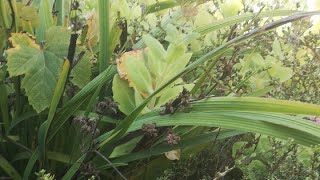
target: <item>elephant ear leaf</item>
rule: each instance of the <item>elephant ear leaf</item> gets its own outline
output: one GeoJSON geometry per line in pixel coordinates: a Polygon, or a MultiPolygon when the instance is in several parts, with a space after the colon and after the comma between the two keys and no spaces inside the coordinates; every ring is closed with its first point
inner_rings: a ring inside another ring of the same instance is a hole
{"type": "Polygon", "coordinates": [[[55,54],[55,52],[46,51],[45,49],[36,44],[36,42],[25,34],[14,33],[10,39],[11,43],[12,41],[13,48],[8,50],[8,70],[11,77],[22,75],[24,75],[22,82],[22,88],[24,88],[28,97],[29,102],[32,106],[37,112],[41,112],[49,106],[56,83],[59,72],[60,66],[62,65],[63,59],[55,54]]]}

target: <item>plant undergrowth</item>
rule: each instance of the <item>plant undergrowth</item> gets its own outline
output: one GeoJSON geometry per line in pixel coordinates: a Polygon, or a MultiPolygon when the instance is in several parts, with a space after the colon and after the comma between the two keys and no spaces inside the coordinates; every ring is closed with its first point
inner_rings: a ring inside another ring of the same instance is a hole
{"type": "Polygon", "coordinates": [[[64,0],[2,0],[0,6],[0,178],[23,179],[216,179],[280,179],[289,177],[295,179],[306,177],[317,179],[319,175],[319,154],[317,146],[320,142],[318,87],[319,83],[318,48],[318,20],[310,20],[311,16],[318,15],[320,11],[306,11],[306,3],[292,3],[281,1],[273,4],[252,0],[199,1],[147,0],[136,1],[126,0],[112,1],[64,0]]]}

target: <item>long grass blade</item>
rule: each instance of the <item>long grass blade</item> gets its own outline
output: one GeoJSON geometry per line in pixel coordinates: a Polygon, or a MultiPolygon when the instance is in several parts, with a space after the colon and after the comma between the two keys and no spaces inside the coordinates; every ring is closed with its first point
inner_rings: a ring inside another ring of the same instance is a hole
{"type": "Polygon", "coordinates": [[[67,172],[62,178],[62,180],[70,180],[78,170],[81,164],[85,158],[86,156],[86,154],[85,154],[79,158],[71,167],[67,172]]]}
{"type": "Polygon", "coordinates": [[[257,15],[257,17],[255,13],[247,13],[240,15],[236,16],[228,17],[224,19],[216,21],[214,23],[199,27],[194,30],[202,35],[204,35],[213,31],[239,23],[250,20],[256,17],[257,18],[268,18],[281,16],[285,16],[292,15],[296,13],[298,13],[298,11],[292,10],[274,10],[272,11],[264,11],[257,15]]]}
{"type": "Polygon", "coordinates": [[[192,137],[187,139],[182,139],[178,144],[174,145],[163,144],[159,145],[147,150],[135,153],[130,153],[130,154],[118,157],[113,160],[112,159],[112,163],[127,163],[133,161],[151,157],[154,156],[163,154],[171,150],[178,149],[183,149],[187,147],[200,145],[205,143],[212,142],[214,139],[219,140],[223,139],[237,135],[243,134],[244,133],[240,131],[228,130],[223,130],[218,133],[219,132],[210,132],[195,136],[192,137]]]}
{"type": "Polygon", "coordinates": [[[18,180],[22,179],[21,177],[14,167],[1,155],[0,156],[0,166],[4,171],[8,175],[13,179],[18,180]]]}
{"type": "Polygon", "coordinates": [[[108,66],[109,59],[110,55],[108,54],[109,50],[110,39],[109,34],[109,25],[110,27],[109,20],[109,0],[100,0],[98,1],[99,13],[99,31],[100,35],[99,46],[99,56],[98,60],[99,68],[99,72],[102,73],[108,66]]]}
{"type": "Polygon", "coordinates": [[[23,180],[28,180],[31,172],[36,162],[39,158],[40,156],[40,152],[39,148],[36,148],[36,149],[33,153],[27,164],[26,168],[25,168],[23,176],[23,180]]]}
{"type": "Polygon", "coordinates": [[[47,119],[44,123],[40,126],[38,140],[39,138],[39,147],[40,153],[44,155],[45,153],[45,148],[46,144],[47,134],[52,122],[54,117],[59,103],[62,95],[63,95],[64,90],[68,75],[70,67],[70,61],[67,59],[65,59],[58,79],[51,102],[49,111],[47,119]]]}

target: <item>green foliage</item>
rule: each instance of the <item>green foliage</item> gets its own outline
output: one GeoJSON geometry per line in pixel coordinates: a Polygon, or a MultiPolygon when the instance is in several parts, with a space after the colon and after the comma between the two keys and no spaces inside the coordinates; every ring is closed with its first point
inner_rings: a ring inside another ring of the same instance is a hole
{"type": "Polygon", "coordinates": [[[244,174],[244,179],[304,179],[306,178],[315,179],[319,178],[320,159],[319,158],[319,147],[310,148],[302,146],[292,143],[292,141],[281,141],[281,140],[264,136],[260,136],[255,139],[252,139],[247,142],[238,142],[234,144],[233,151],[234,156],[237,156],[236,162],[236,166],[242,170],[244,174]]]}
{"type": "MultiPolygon", "coordinates": [[[[25,75],[22,82],[22,87],[24,88],[31,104],[38,113],[42,111],[49,106],[50,102],[56,82],[60,67],[63,61],[63,57],[55,54],[55,52],[59,52],[61,51],[56,51],[49,48],[44,50],[31,39],[27,36],[23,34],[13,34],[11,41],[14,47],[8,51],[8,70],[11,77],[21,75],[25,75]],[[41,91],[38,90],[41,88],[41,91]]],[[[62,47],[58,43],[58,47],[62,47]]],[[[49,40],[48,45],[51,44],[49,40]]]]}
{"type": "MultiPolygon", "coordinates": [[[[47,34],[46,43],[42,46],[37,44],[33,39],[24,34],[13,34],[10,40],[14,47],[8,50],[8,70],[11,77],[22,75],[25,75],[22,81],[22,86],[25,90],[30,103],[37,112],[40,112],[44,110],[49,106],[57,80],[60,68],[68,50],[68,41],[64,41],[69,37],[70,33],[66,29],[58,27],[50,28],[47,34]],[[58,38],[55,34],[59,34],[58,38]]],[[[90,75],[90,62],[86,58],[82,63],[81,61],[74,72],[70,75],[74,77],[72,81],[78,86],[82,87],[89,81],[90,75]]]]}
{"type": "MultiPolygon", "coordinates": [[[[173,37],[177,37],[179,34],[174,27],[170,26],[167,39],[172,41],[166,51],[163,47],[157,40],[148,35],[143,37],[144,42],[147,46],[146,49],[129,52],[122,55],[117,61],[119,75],[115,75],[113,85],[114,99],[119,103],[119,107],[121,111],[128,115],[149,96],[165,83],[173,77],[187,65],[191,57],[192,53],[186,53],[186,44],[178,39],[173,39],[173,37]]],[[[184,87],[188,89],[192,88],[192,84],[184,85],[181,79],[178,79],[151,100],[151,103],[142,111],[145,113],[161,106],[177,97],[182,91],[184,87]]]]}
{"type": "MultiPolygon", "coordinates": [[[[305,158],[311,154],[317,156],[318,151],[301,145],[312,146],[320,143],[320,127],[315,123],[320,115],[319,106],[290,100],[297,100],[318,103],[319,67],[313,64],[318,59],[318,37],[315,33],[316,27],[308,30],[309,24],[304,19],[320,12],[302,12],[295,14],[298,10],[306,10],[301,6],[287,10],[276,9],[268,3],[262,8],[256,0],[197,1],[146,0],[132,1],[99,1],[75,0],[69,1],[37,0],[17,2],[0,0],[0,131],[0,173],[16,179],[35,179],[37,174],[38,179],[114,179],[116,174],[134,179],[156,179],[162,171],[167,173],[160,178],[201,178],[205,179],[222,178],[233,172],[257,179],[259,174],[272,178],[287,178],[288,168],[297,168],[297,175],[317,178],[315,171],[305,168],[309,165],[317,166],[318,160],[305,158]],[[250,139],[246,132],[268,135],[281,139],[268,142],[264,138],[254,151],[251,145],[232,157],[231,146],[235,149],[250,139]],[[291,163],[278,165],[273,159],[284,158],[291,163]],[[165,171],[171,163],[167,158],[181,161],[165,171]],[[247,156],[251,158],[249,164],[237,163],[247,156]],[[213,151],[203,150],[214,139],[213,151]],[[300,145],[282,143],[289,138],[300,145]],[[264,150],[284,145],[285,149],[271,149],[269,154],[264,150]],[[261,96],[285,99],[253,97],[238,97],[236,96],[261,96]],[[250,168],[258,172],[255,176],[249,172],[250,168]],[[275,16],[289,16],[275,21],[275,16]],[[228,145],[226,153],[218,154],[228,145]],[[176,153],[174,158],[168,156],[172,151],[176,153]],[[191,169],[195,163],[200,169],[191,169]],[[204,154],[193,155],[201,150],[204,154]],[[206,173],[210,168],[214,168],[211,173],[206,173]],[[272,173],[267,169],[274,166],[272,173]],[[172,170],[180,171],[173,175],[172,170]],[[305,75],[311,70],[311,75],[305,75]],[[49,174],[43,168],[50,170],[49,174]]],[[[281,5],[282,1],[275,4],[281,5]]]]}

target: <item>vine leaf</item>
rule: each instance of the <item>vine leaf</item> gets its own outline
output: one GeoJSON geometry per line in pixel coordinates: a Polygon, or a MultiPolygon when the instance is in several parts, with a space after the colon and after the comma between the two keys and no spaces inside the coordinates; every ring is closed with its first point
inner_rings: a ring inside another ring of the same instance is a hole
{"type": "MultiPolygon", "coordinates": [[[[67,29],[62,27],[56,26],[51,28],[50,28],[47,33],[46,42],[46,50],[53,52],[58,56],[62,58],[64,58],[68,53],[69,41],[65,41],[70,39],[71,34],[70,30],[67,29]],[[56,35],[59,34],[59,36],[56,35]]],[[[82,88],[88,83],[89,83],[91,75],[91,67],[92,65],[90,61],[90,54],[84,47],[80,46],[78,46],[76,50],[76,55],[82,51],[86,52],[84,56],[80,61],[72,70],[70,76],[72,77],[71,80],[72,83],[80,88],[82,88]]]]}
{"type": "Polygon", "coordinates": [[[42,111],[49,106],[51,99],[56,83],[59,69],[62,64],[63,59],[58,56],[52,52],[41,49],[39,45],[37,45],[35,41],[29,38],[27,35],[24,34],[14,33],[10,39],[14,48],[8,49],[8,70],[11,77],[21,75],[25,75],[22,81],[22,86],[25,90],[29,100],[29,102],[38,113],[42,111]]]}
{"type": "MultiPolygon", "coordinates": [[[[70,31],[62,27],[52,27],[47,31],[45,44],[41,48],[35,41],[27,35],[22,33],[13,33],[10,39],[13,47],[8,50],[8,70],[11,77],[22,75],[24,75],[21,86],[25,91],[29,101],[32,106],[38,113],[46,109],[50,104],[54,89],[55,88],[60,68],[63,62],[64,57],[67,56],[68,50],[68,41],[64,41],[70,38],[70,31]]],[[[73,70],[71,74],[73,83],[81,88],[90,80],[91,73],[90,68],[90,63],[88,58],[84,58],[73,70]]],[[[80,46],[77,51],[82,50],[80,46]]]]}

